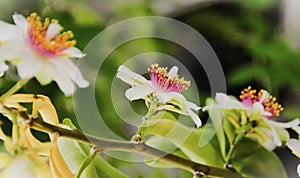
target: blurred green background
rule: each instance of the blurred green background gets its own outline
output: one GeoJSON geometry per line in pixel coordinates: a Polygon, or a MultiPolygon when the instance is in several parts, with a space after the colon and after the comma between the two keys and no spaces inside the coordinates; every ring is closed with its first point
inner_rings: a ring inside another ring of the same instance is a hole
{"type": "MultiPolygon", "coordinates": [[[[180,0],[167,0],[163,1],[155,0],[130,0],[126,1],[116,0],[110,1],[102,0],[0,0],[0,19],[12,23],[12,14],[16,12],[26,16],[35,11],[44,18],[48,17],[58,19],[65,30],[70,30],[74,32],[78,47],[83,50],[92,38],[107,27],[122,20],[140,16],[150,16],[154,15],[170,17],[189,25],[202,34],[211,45],[219,58],[226,76],[228,93],[237,96],[243,88],[251,85],[255,88],[265,88],[273,94],[285,108],[279,120],[286,121],[299,116],[300,96],[300,57],[299,53],[300,45],[300,3],[295,0],[243,0],[239,1],[197,0],[184,1],[180,0]]],[[[200,94],[200,105],[203,106],[206,97],[211,96],[208,78],[196,59],[183,48],[173,43],[163,40],[146,38],[132,41],[121,46],[112,52],[100,70],[96,85],[96,97],[99,111],[109,128],[123,138],[130,139],[135,130],[131,127],[124,124],[115,111],[111,99],[106,97],[111,95],[111,87],[112,81],[118,67],[132,57],[145,52],[159,52],[173,56],[181,62],[189,69],[195,80],[200,94]]],[[[33,78],[21,92],[45,94],[50,97],[57,109],[60,118],[69,117],[76,123],[73,107],[72,97],[65,98],[54,82],[46,86],[41,86],[33,78]]],[[[142,164],[124,162],[107,157],[111,163],[133,177],[142,177],[146,175],[150,177],[184,177],[191,174],[174,169],[166,170],[151,168],[142,164]]],[[[290,177],[296,176],[294,163],[298,160],[287,152],[285,148],[275,150],[284,162],[288,173],[290,177]]],[[[0,92],[3,93],[13,85],[18,79],[15,72],[12,68],[0,81],[0,92]]],[[[131,103],[136,111],[142,114],[146,111],[141,101],[131,103]]],[[[48,139],[45,134],[37,133],[41,139],[48,139]]],[[[8,133],[10,125],[6,120],[2,119],[7,128],[8,133]]],[[[208,117],[201,112],[201,118],[208,117]]]]}

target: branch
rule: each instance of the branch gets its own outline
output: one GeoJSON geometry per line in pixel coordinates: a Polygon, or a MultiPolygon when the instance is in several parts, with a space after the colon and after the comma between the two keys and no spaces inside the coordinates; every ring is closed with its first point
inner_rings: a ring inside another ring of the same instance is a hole
{"type": "Polygon", "coordinates": [[[218,168],[205,165],[188,160],[175,155],[164,152],[146,145],[145,143],[135,143],[127,141],[121,141],[91,136],[83,133],[76,129],[71,130],[62,128],[45,122],[40,118],[31,119],[27,116],[28,117],[22,117],[28,121],[29,118],[31,128],[44,132],[49,133],[59,133],[63,137],[74,139],[97,147],[102,151],[107,150],[113,150],[129,152],[137,153],[154,158],[160,159],[162,162],[169,163],[178,167],[189,171],[193,173],[198,176],[202,175],[207,176],[223,177],[232,178],[242,178],[242,176],[235,172],[225,169],[218,168]]]}

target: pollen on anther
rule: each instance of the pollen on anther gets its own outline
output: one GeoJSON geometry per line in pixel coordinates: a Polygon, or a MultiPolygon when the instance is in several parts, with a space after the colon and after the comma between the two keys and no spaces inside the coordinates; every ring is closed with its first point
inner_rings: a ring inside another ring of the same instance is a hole
{"type": "Polygon", "coordinates": [[[150,74],[151,81],[158,87],[168,92],[181,92],[187,89],[190,85],[190,81],[183,80],[185,79],[183,78],[179,78],[179,76],[178,75],[172,76],[167,72],[168,68],[166,67],[158,67],[160,66],[156,63],[153,63],[148,70],[148,71],[150,74]]]}
{"type": "Polygon", "coordinates": [[[267,116],[267,118],[270,118],[279,116],[280,112],[284,110],[284,109],[281,105],[276,102],[276,97],[274,97],[267,92],[267,91],[262,89],[257,93],[256,94],[256,90],[252,90],[250,86],[248,88],[244,89],[241,93],[240,98],[244,104],[253,106],[252,105],[256,102],[257,102],[261,103],[264,108],[264,111],[271,113],[271,116],[267,116]]]}
{"type": "Polygon", "coordinates": [[[59,31],[56,35],[55,31],[54,34],[55,36],[50,39],[48,38],[47,40],[46,36],[48,32],[50,24],[56,24],[57,26],[59,22],[59,21],[55,19],[51,19],[51,23],[49,18],[45,18],[44,22],[42,22],[40,17],[35,13],[32,13],[27,19],[29,25],[28,30],[28,36],[29,40],[28,40],[33,49],[43,56],[64,55],[63,51],[69,48],[74,46],[76,43],[76,41],[71,39],[74,37],[73,32],[69,31],[65,32],[61,33],[61,32],[63,28],[60,25],[59,31]]]}

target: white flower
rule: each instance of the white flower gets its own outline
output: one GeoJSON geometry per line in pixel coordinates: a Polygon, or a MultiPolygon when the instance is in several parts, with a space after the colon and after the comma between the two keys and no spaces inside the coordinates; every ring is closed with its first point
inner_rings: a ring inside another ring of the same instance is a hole
{"type": "MultiPolygon", "coordinates": [[[[35,77],[43,86],[54,80],[62,91],[67,95],[73,94],[75,88],[73,83],[75,83],[82,88],[89,86],[89,82],[84,79],[81,73],[70,59],[71,58],[81,58],[85,56],[78,48],[74,47],[75,43],[75,40],[70,40],[73,36],[72,32],[69,31],[61,33],[62,27],[59,25],[57,20],[50,21],[47,17],[42,24],[40,17],[36,13],[32,13],[27,19],[21,15],[17,14],[12,15],[15,25],[0,21],[0,58],[11,61],[12,64],[16,65],[19,76],[24,79],[29,79],[35,77]]],[[[2,65],[0,65],[0,73],[3,69],[2,65]]]]}
{"type": "Polygon", "coordinates": [[[260,113],[262,117],[263,124],[257,124],[257,129],[258,129],[266,134],[263,135],[267,135],[267,139],[262,139],[262,137],[257,137],[257,134],[253,134],[260,143],[269,150],[273,150],[277,146],[281,146],[282,144],[281,136],[284,136],[289,138],[289,134],[286,129],[289,128],[293,128],[298,126],[300,122],[299,119],[295,119],[289,122],[285,123],[274,121],[270,119],[279,116],[279,113],[284,109],[281,105],[276,102],[276,98],[270,95],[266,90],[262,90],[258,93],[256,93],[256,90],[252,90],[250,86],[242,91],[240,96],[241,102],[235,98],[222,93],[217,93],[215,100],[217,103],[205,106],[202,110],[205,111],[211,109],[219,109],[230,110],[232,109],[243,110],[247,112],[248,118],[252,114],[256,112],[260,113]]]}
{"type": "Polygon", "coordinates": [[[217,93],[215,98],[216,104],[207,105],[201,109],[204,111],[211,109],[228,109],[226,110],[234,109],[238,109],[247,110],[247,111],[249,115],[254,112],[259,111],[262,115],[266,116],[270,116],[272,114],[264,110],[264,108],[262,104],[258,102],[253,103],[253,105],[251,102],[251,106],[245,105],[241,102],[236,99],[235,97],[229,96],[223,93],[217,93]]]}
{"type": "Polygon", "coordinates": [[[118,68],[117,78],[119,78],[132,86],[132,87],[125,92],[125,95],[130,101],[140,99],[145,99],[149,94],[154,93],[157,99],[164,104],[164,109],[173,111],[188,115],[190,116],[198,127],[200,127],[202,123],[198,115],[193,111],[197,111],[201,108],[197,106],[197,105],[186,100],[184,96],[179,93],[182,92],[190,85],[190,81],[185,81],[182,77],[180,80],[177,74],[179,67],[173,66],[168,73],[167,68],[163,68],[156,64],[152,64],[148,71],[149,71],[151,80],[147,80],[142,76],[138,74],[133,72],[123,65],[118,68]],[[180,109],[173,107],[174,105],[178,106],[180,109]]]}

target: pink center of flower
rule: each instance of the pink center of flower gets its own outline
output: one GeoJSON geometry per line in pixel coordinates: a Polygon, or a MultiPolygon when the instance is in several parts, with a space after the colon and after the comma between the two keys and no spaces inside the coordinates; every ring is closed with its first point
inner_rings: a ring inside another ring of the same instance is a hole
{"type": "Polygon", "coordinates": [[[62,52],[63,51],[69,48],[74,46],[77,42],[75,40],[71,40],[69,39],[73,38],[73,33],[70,31],[65,32],[61,33],[62,27],[58,24],[58,20],[53,19],[50,24],[50,21],[47,17],[44,22],[44,23],[41,22],[41,18],[35,13],[32,13],[27,19],[29,25],[28,34],[29,41],[34,50],[38,52],[40,54],[44,56],[48,56],[63,55],[62,52]]]}
{"type": "Polygon", "coordinates": [[[153,84],[164,91],[169,92],[181,92],[187,89],[190,85],[190,81],[183,80],[185,79],[183,78],[179,78],[177,74],[175,76],[171,76],[170,73],[167,72],[167,67],[159,67],[159,65],[155,63],[156,64],[152,64],[150,68],[148,68],[148,70],[150,73],[150,77],[153,84]]]}
{"type": "Polygon", "coordinates": [[[252,107],[255,102],[257,102],[261,103],[264,108],[264,111],[268,112],[272,114],[271,116],[266,116],[264,117],[269,118],[278,117],[280,113],[284,109],[281,105],[276,102],[276,98],[270,95],[267,91],[262,89],[257,95],[256,91],[257,92],[256,90],[252,90],[250,86],[248,88],[244,89],[241,93],[240,97],[241,101],[244,105],[248,107],[252,107]]]}

